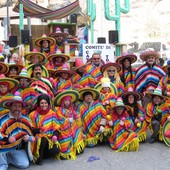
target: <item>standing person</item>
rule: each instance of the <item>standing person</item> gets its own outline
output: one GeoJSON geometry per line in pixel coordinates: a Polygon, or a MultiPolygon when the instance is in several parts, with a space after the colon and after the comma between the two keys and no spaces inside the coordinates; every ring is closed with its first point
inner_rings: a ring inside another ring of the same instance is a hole
{"type": "Polygon", "coordinates": [[[29,160],[25,149],[24,149],[27,142],[31,139],[33,140],[31,129],[31,125],[27,116],[21,114],[21,109],[26,109],[30,107],[27,103],[22,101],[22,99],[19,95],[19,93],[15,93],[15,95],[12,99],[2,102],[2,107],[9,109],[9,112],[1,116],[0,117],[0,153],[0,169],[3,170],[7,170],[8,168],[8,164],[11,164],[17,167],[17,168],[24,169],[29,167],[29,160]]]}
{"type": "Polygon", "coordinates": [[[139,68],[138,69],[136,73],[135,81],[135,85],[136,91],[142,93],[144,96],[143,100],[142,101],[142,105],[145,109],[150,99],[147,95],[145,95],[145,93],[151,90],[153,91],[157,86],[160,80],[165,74],[161,67],[155,64],[156,60],[160,58],[160,54],[152,49],[148,49],[140,55],[140,59],[143,61],[147,62],[139,68]]]}
{"type": "Polygon", "coordinates": [[[59,120],[61,132],[58,139],[60,144],[61,150],[61,151],[58,157],[60,159],[74,159],[76,158],[76,154],[82,153],[85,147],[82,130],[81,126],[82,126],[81,120],[79,116],[76,112],[74,108],[74,102],[78,100],[79,98],[79,94],[77,91],[73,90],[67,90],[57,94],[54,100],[54,106],[56,106],[56,115],[58,120],[59,120]]]}
{"type": "Polygon", "coordinates": [[[133,54],[125,54],[121,56],[116,59],[116,63],[120,64],[121,66],[121,71],[119,73],[121,80],[124,85],[125,91],[128,91],[128,88],[131,87],[134,89],[135,87],[135,83],[134,79],[135,81],[136,69],[131,65],[137,60],[137,56],[133,54]]]}
{"type": "Polygon", "coordinates": [[[138,102],[142,98],[142,94],[133,90],[134,89],[130,87],[127,92],[124,92],[121,97],[123,98],[123,101],[125,105],[130,106],[130,109],[128,111],[130,119],[132,119],[134,126],[130,129],[133,131],[138,135],[139,141],[140,142],[144,142],[146,139],[147,124],[145,118],[146,113],[144,109],[142,107],[138,102]]]}
{"type": "Polygon", "coordinates": [[[113,150],[120,151],[137,151],[139,146],[139,140],[136,133],[131,130],[131,128],[133,125],[133,123],[129,117],[128,112],[127,114],[128,107],[125,105],[124,104],[121,97],[119,97],[114,107],[113,106],[113,111],[111,115],[111,119],[113,123],[113,124],[111,127],[113,128],[113,132],[111,136],[108,138],[110,145],[113,150]]]}
{"type": "Polygon", "coordinates": [[[93,147],[97,144],[100,139],[101,134],[103,134],[105,130],[106,120],[106,111],[102,105],[98,100],[100,98],[100,94],[97,90],[89,88],[84,88],[79,91],[80,95],[80,99],[81,101],[79,105],[78,103],[76,110],[80,115],[82,123],[83,132],[85,137],[85,145],[88,147],[93,147]]]}
{"type": "Polygon", "coordinates": [[[33,144],[33,154],[35,158],[35,161],[37,165],[42,165],[43,163],[43,158],[56,157],[58,153],[59,155],[60,150],[60,146],[58,142],[58,138],[59,134],[60,126],[57,120],[56,119],[56,114],[52,109],[50,97],[46,94],[42,94],[33,100],[33,103],[35,103],[35,110],[30,113],[29,115],[30,121],[32,125],[33,133],[35,136],[35,141],[33,144]]]}
{"type": "Polygon", "coordinates": [[[162,96],[162,92],[160,87],[157,87],[154,91],[153,93],[148,93],[148,94],[151,98],[151,102],[148,103],[146,110],[146,120],[148,124],[152,134],[150,138],[149,143],[154,143],[156,141],[163,141],[162,132],[162,128],[165,122],[170,115],[169,106],[164,102],[165,98],[166,97],[162,96]]]}

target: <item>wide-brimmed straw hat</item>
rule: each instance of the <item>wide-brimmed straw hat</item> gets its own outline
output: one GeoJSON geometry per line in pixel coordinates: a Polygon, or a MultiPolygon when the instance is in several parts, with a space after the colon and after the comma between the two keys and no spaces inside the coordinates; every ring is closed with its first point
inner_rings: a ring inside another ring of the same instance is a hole
{"type": "Polygon", "coordinates": [[[147,57],[152,56],[156,58],[154,59],[159,59],[160,57],[160,53],[151,48],[148,49],[142,53],[140,55],[140,59],[144,61],[146,61],[146,59],[147,57]]]}
{"type": "Polygon", "coordinates": [[[40,62],[43,62],[45,59],[46,58],[44,54],[40,52],[38,52],[38,51],[35,47],[32,52],[27,52],[29,53],[25,54],[24,58],[29,61],[31,61],[31,57],[34,55],[38,55],[40,62]]]}
{"type": "Polygon", "coordinates": [[[6,74],[7,73],[9,69],[8,65],[2,62],[0,62],[0,74],[6,74]]]}
{"type": "Polygon", "coordinates": [[[114,109],[117,107],[124,107],[127,111],[129,108],[129,107],[123,103],[123,101],[121,97],[118,97],[116,103],[113,108],[114,109]]]}
{"type": "Polygon", "coordinates": [[[100,69],[102,73],[106,70],[107,70],[107,68],[111,67],[111,66],[117,69],[117,72],[120,72],[121,68],[121,66],[120,65],[116,63],[109,62],[107,63],[103,65],[102,65],[100,69]]]}
{"type": "Polygon", "coordinates": [[[166,145],[168,145],[170,148],[170,122],[167,120],[164,124],[162,129],[162,133],[163,139],[166,145]]]}
{"type": "Polygon", "coordinates": [[[135,62],[137,60],[137,56],[133,54],[122,53],[124,54],[116,59],[116,63],[123,65],[122,64],[124,63],[122,63],[124,59],[129,59],[131,62],[131,64],[135,62]]]}
{"type": "Polygon", "coordinates": [[[137,101],[141,100],[142,96],[142,94],[138,92],[134,91],[135,90],[131,87],[130,87],[127,89],[129,90],[123,93],[122,94],[121,96],[123,99],[130,95],[133,95],[134,96],[136,101],[137,101]]]}
{"type": "Polygon", "coordinates": [[[73,70],[70,70],[67,64],[64,63],[64,64],[55,71],[55,75],[57,76],[62,73],[66,73],[69,74],[69,77],[73,76],[74,73],[73,70]]]}
{"type": "Polygon", "coordinates": [[[14,67],[18,68],[18,75],[24,67],[25,66],[19,65],[21,64],[17,64],[12,60],[11,59],[8,65],[9,68],[8,73],[9,71],[12,67],[14,67]]]}
{"type": "Polygon", "coordinates": [[[80,90],[79,89],[80,99],[81,100],[83,100],[83,94],[87,92],[90,92],[92,94],[93,100],[98,100],[100,97],[100,92],[98,90],[90,88],[84,88],[80,90]]]}
{"type": "Polygon", "coordinates": [[[5,101],[3,101],[2,106],[3,107],[9,109],[11,108],[11,104],[14,103],[22,103],[22,105],[23,107],[21,108],[26,109],[30,108],[30,104],[27,104],[29,103],[22,101],[24,100],[20,97],[20,93],[18,91],[16,92],[15,93],[13,98],[9,100],[9,99],[5,101]]]}
{"type": "Polygon", "coordinates": [[[49,46],[51,46],[55,44],[55,39],[51,37],[47,37],[47,35],[45,34],[43,34],[42,37],[38,38],[34,41],[35,46],[40,47],[42,46],[42,42],[44,41],[48,41],[49,42],[49,46]]]}
{"type": "Polygon", "coordinates": [[[54,106],[60,106],[61,105],[61,101],[63,97],[70,96],[71,96],[72,102],[74,102],[78,100],[80,96],[78,92],[74,90],[66,90],[57,94],[54,100],[54,106]]]}

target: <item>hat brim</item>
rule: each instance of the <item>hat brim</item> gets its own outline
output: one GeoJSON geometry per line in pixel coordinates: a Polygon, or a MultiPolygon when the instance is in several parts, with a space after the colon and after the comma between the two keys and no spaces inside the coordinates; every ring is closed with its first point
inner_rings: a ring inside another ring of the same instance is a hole
{"type": "Polygon", "coordinates": [[[160,54],[158,52],[154,51],[147,51],[143,52],[141,55],[140,53],[140,58],[142,61],[146,61],[146,58],[149,56],[153,56],[156,58],[154,59],[159,59],[160,58],[160,54]]]}
{"type": "Polygon", "coordinates": [[[100,69],[102,73],[108,68],[111,66],[117,69],[117,72],[120,72],[121,68],[121,66],[119,64],[115,63],[106,63],[108,64],[104,64],[103,67],[102,65],[100,69]]]}
{"type": "Polygon", "coordinates": [[[75,70],[78,71],[80,68],[85,67],[89,64],[91,63],[87,63],[85,64],[84,64],[76,68],[75,70]]]}
{"type": "MultiPolygon", "coordinates": [[[[18,75],[24,67],[24,66],[17,64],[8,64],[9,70],[10,70],[11,67],[17,67],[18,69],[18,75]]],[[[8,71],[8,72],[9,72],[10,71],[8,71]]]]}
{"type": "Polygon", "coordinates": [[[72,98],[72,102],[74,102],[78,100],[80,96],[78,92],[74,90],[66,90],[66,91],[58,93],[55,98],[54,101],[54,106],[60,106],[61,105],[61,101],[63,97],[67,96],[71,96],[72,98]]]}
{"type": "Polygon", "coordinates": [[[2,62],[0,62],[0,74],[6,74],[9,70],[9,69],[8,65],[2,62]]]}
{"type": "Polygon", "coordinates": [[[126,98],[127,96],[131,95],[135,96],[135,100],[139,101],[140,99],[141,101],[142,95],[142,94],[138,92],[132,91],[126,91],[128,92],[124,92],[121,96],[122,98],[126,98]]]}
{"type": "Polygon", "coordinates": [[[163,126],[162,131],[162,133],[163,139],[166,145],[170,147],[170,138],[166,137],[164,136],[166,135],[164,135],[166,131],[170,129],[170,122],[168,121],[166,121],[163,126]]]}
{"type": "Polygon", "coordinates": [[[168,97],[157,94],[148,92],[144,93],[146,94],[150,97],[157,96],[159,96],[162,100],[167,98],[168,97]]]}
{"type": "Polygon", "coordinates": [[[49,35],[49,36],[53,38],[57,35],[61,35],[65,38],[66,38],[68,34],[66,33],[61,33],[63,32],[59,33],[54,33],[56,32],[52,33],[49,35]]]}
{"type": "Polygon", "coordinates": [[[94,100],[98,100],[100,97],[100,92],[98,90],[89,88],[84,88],[80,90],[79,89],[80,99],[81,100],[83,100],[83,94],[86,92],[91,92],[92,94],[92,96],[94,100]]]}
{"type": "MultiPolygon", "coordinates": [[[[32,64],[27,68],[28,76],[28,77],[32,78],[31,77],[33,70],[32,70],[34,65],[36,64],[32,64]]],[[[42,71],[42,76],[48,78],[49,78],[49,74],[47,69],[43,66],[42,65],[43,70],[42,71]]]]}
{"type": "Polygon", "coordinates": [[[130,59],[131,60],[131,64],[135,62],[136,62],[137,58],[137,56],[133,54],[129,54],[127,55],[118,57],[116,60],[116,64],[117,63],[122,65],[122,61],[125,59],[130,59]]]}
{"type": "Polygon", "coordinates": [[[41,63],[42,62],[45,60],[45,55],[43,53],[37,52],[30,52],[28,53],[23,57],[27,60],[30,61],[31,61],[31,57],[34,55],[38,55],[41,63]]]}
{"type": "Polygon", "coordinates": [[[115,107],[123,107],[127,110],[131,109],[130,108],[130,106],[124,105],[116,105],[112,108],[115,109],[117,108],[115,107]]]}
{"type": "Polygon", "coordinates": [[[70,75],[68,76],[71,77],[75,74],[74,73],[72,70],[56,70],[55,73],[56,77],[57,76],[62,73],[66,73],[70,75]]]}
{"type": "Polygon", "coordinates": [[[49,55],[47,59],[50,61],[51,61],[55,58],[60,58],[60,57],[64,59],[63,63],[67,62],[70,58],[68,55],[64,54],[53,54],[49,55]]]}
{"type": "Polygon", "coordinates": [[[57,71],[54,69],[47,69],[49,74],[49,77],[56,78],[55,72],[57,71]]]}
{"type": "Polygon", "coordinates": [[[55,39],[51,37],[41,37],[37,39],[34,41],[35,46],[40,47],[41,47],[41,42],[44,41],[49,41],[49,46],[51,46],[55,44],[55,39]]]}
{"type": "Polygon", "coordinates": [[[14,88],[16,85],[16,87],[19,86],[19,82],[17,80],[10,78],[0,78],[0,83],[3,82],[7,82],[9,85],[9,89],[7,90],[10,90],[14,88]]]}
{"type": "MultiPolygon", "coordinates": [[[[110,89],[113,94],[117,95],[118,93],[117,89],[113,83],[111,81],[110,83],[110,89]]],[[[98,83],[94,88],[95,89],[99,91],[99,93],[102,89],[102,82],[98,83]]]]}

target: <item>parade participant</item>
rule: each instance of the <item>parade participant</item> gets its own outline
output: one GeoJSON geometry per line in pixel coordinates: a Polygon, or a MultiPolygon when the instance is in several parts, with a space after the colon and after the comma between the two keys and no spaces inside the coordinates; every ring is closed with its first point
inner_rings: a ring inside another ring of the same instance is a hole
{"type": "Polygon", "coordinates": [[[68,42],[65,41],[66,35],[64,32],[63,34],[61,30],[58,26],[56,29],[56,32],[51,34],[50,33],[50,37],[54,38],[55,40],[55,45],[54,45],[55,47],[55,51],[60,50],[63,54],[64,52],[64,44],[68,42]]]}
{"type": "Polygon", "coordinates": [[[43,158],[56,157],[60,152],[60,147],[58,141],[59,132],[60,126],[57,120],[56,119],[56,114],[52,109],[50,97],[46,94],[40,94],[40,95],[36,97],[33,101],[33,104],[35,104],[35,110],[30,113],[29,116],[32,126],[32,130],[36,140],[35,141],[33,144],[32,150],[35,160],[34,160],[37,165],[42,165],[43,163],[43,158]]]}
{"type": "Polygon", "coordinates": [[[30,85],[30,87],[34,88],[34,90],[41,94],[42,93],[49,94],[53,99],[53,88],[51,83],[48,79],[49,75],[47,69],[39,63],[35,64],[30,65],[27,69],[29,78],[30,77],[35,79],[34,80],[30,85]]]}
{"type": "Polygon", "coordinates": [[[67,64],[63,64],[60,68],[56,70],[56,77],[58,78],[54,79],[54,89],[55,93],[56,93],[61,90],[67,90],[72,89],[73,84],[72,81],[71,77],[72,77],[74,73],[73,72],[73,71],[68,68],[67,64]]]}
{"type": "Polygon", "coordinates": [[[45,60],[45,55],[44,54],[37,51],[38,50],[34,48],[32,52],[29,52],[24,55],[24,58],[28,61],[30,62],[28,63],[27,63],[26,67],[27,67],[32,64],[36,64],[39,63],[43,64],[43,63],[45,60]]]}
{"type": "Polygon", "coordinates": [[[105,63],[104,62],[101,57],[101,52],[103,52],[99,50],[95,50],[93,53],[93,54],[90,60],[86,61],[88,62],[92,62],[86,66],[86,72],[90,74],[92,77],[96,79],[96,81],[101,79],[102,75],[101,71],[100,70],[101,66],[105,63]]]}
{"type": "Polygon", "coordinates": [[[79,94],[77,91],[73,90],[67,90],[57,94],[54,100],[54,106],[56,106],[56,111],[57,119],[59,120],[61,132],[59,135],[58,140],[60,144],[61,150],[59,151],[61,151],[58,157],[60,159],[74,159],[76,158],[76,154],[82,153],[85,147],[84,141],[83,138],[83,134],[81,128],[82,123],[80,118],[74,109],[74,102],[78,100],[79,98],[79,94]]]}
{"type": "Polygon", "coordinates": [[[9,69],[8,65],[3,62],[0,62],[0,74],[6,74],[7,73],[9,69]]]}
{"type": "Polygon", "coordinates": [[[135,85],[136,91],[142,93],[144,96],[142,101],[142,105],[145,109],[150,99],[147,95],[145,95],[146,92],[153,91],[157,86],[160,80],[165,74],[161,67],[157,66],[155,63],[156,59],[158,59],[160,58],[160,54],[152,49],[147,49],[146,51],[139,55],[141,60],[147,62],[139,68],[138,69],[136,73],[135,81],[135,85]]]}
{"type": "Polygon", "coordinates": [[[21,110],[29,108],[29,105],[25,102],[23,102],[21,97],[19,96],[19,92],[16,92],[12,99],[2,102],[1,106],[10,110],[10,111],[0,117],[0,149],[1,147],[0,152],[1,152],[0,157],[0,169],[5,170],[9,169],[8,168],[8,164],[11,164],[17,167],[17,168],[24,169],[29,167],[29,160],[26,151],[24,149],[28,141],[33,141],[34,137],[32,136],[31,127],[29,120],[27,116],[21,114],[21,110]]]}
{"type": "Polygon", "coordinates": [[[150,138],[149,143],[154,143],[156,141],[161,141],[163,140],[162,133],[162,128],[165,122],[170,115],[170,113],[168,105],[164,102],[165,98],[166,97],[162,96],[162,91],[160,87],[157,87],[154,91],[153,93],[148,93],[148,94],[151,98],[151,102],[148,103],[146,110],[146,120],[148,124],[152,134],[150,138]]]}
{"type": "Polygon", "coordinates": [[[115,63],[108,62],[110,63],[105,64],[101,67],[101,71],[103,75],[103,77],[106,77],[110,79],[110,80],[114,85],[117,89],[117,91],[118,93],[114,95],[120,96],[124,91],[124,86],[120,78],[119,73],[121,69],[121,66],[119,64],[115,63]]]}
{"type": "Polygon", "coordinates": [[[76,110],[78,114],[80,114],[84,136],[85,144],[88,147],[93,147],[97,144],[100,139],[101,134],[103,134],[105,129],[106,121],[106,111],[102,105],[99,101],[96,101],[100,98],[100,94],[97,90],[89,88],[84,88],[79,91],[80,95],[80,98],[81,102],[77,105],[76,110]]]}
{"type": "Polygon", "coordinates": [[[19,64],[19,55],[17,53],[13,53],[11,57],[11,60],[15,62],[15,64],[19,64]]]}
{"type": "Polygon", "coordinates": [[[129,87],[128,91],[124,92],[121,97],[123,98],[123,101],[125,105],[130,106],[130,109],[128,111],[130,119],[132,119],[134,126],[130,129],[133,131],[138,135],[139,141],[139,142],[143,142],[146,141],[146,138],[147,124],[145,120],[145,115],[146,115],[145,111],[142,107],[138,102],[142,98],[142,94],[138,92],[134,91],[135,90],[131,87],[129,87]]]}
{"type": "Polygon", "coordinates": [[[52,54],[48,56],[48,62],[49,60],[47,67],[48,68],[53,69],[57,69],[70,59],[71,58],[67,55],[60,52],[62,51],[58,50],[57,49],[56,53],[52,54]]]}
{"type": "Polygon", "coordinates": [[[94,86],[95,86],[97,82],[95,81],[94,77],[93,77],[88,73],[86,73],[86,67],[89,63],[84,64],[82,60],[83,59],[76,58],[75,61],[75,73],[72,78],[72,79],[74,86],[75,89],[80,89],[84,87],[89,87],[94,88],[94,86]]]}
{"type": "Polygon", "coordinates": [[[124,152],[133,151],[137,151],[139,146],[139,140],[136,133],[131,130],[130,130],[133,125],[133,123],[129,117],[127,112],[128,108],[123,102],[121,97],[119,97],[114,107],[113,106],[113,111],[111,115],[110,114],[112,122],[113,120],[113,126],[112,124],[113,131],[112,135],[108,137],[109,142],[112,149],[116,151],[126,151],[124,152]]]}
{"type": "Polygon", "coordinates": [[[124,53],[124,54],[116,59],[116,63],[120,64],[122,69],[121,70],[119,73],[121,80],[124,85],[125,91],[127,91],[129,87],[135,88],[135,81],[134,83],[135,78],[136,70],[131,64],[135,62],[137,60],[137,56],[133,54],[128,54],[124,53]]]}

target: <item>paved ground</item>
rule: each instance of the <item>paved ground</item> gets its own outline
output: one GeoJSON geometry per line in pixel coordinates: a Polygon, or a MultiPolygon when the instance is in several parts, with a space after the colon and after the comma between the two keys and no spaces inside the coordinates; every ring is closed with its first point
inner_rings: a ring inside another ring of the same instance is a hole
{"type": "MultiPolygon", "coordinates": [[[[169,170],[170,168],[170,148],[163,143],[158,142],[153,144],[149,144],[147,138],[147,142],[140,144],[139,151],[137,152],[121,152],[117,153],[110,148],[109,146],[105,146],[101,145],[91,149],[87,148],[85,150],[83,154],[79,155],[78,156],[76,160],[66,160],[60,161],[52,159],[45,160],[43,166],[39,166],[32,164],[29,168],[29,170],[63,170],[114,170],[149,170],[169,170]],[[101,158],[100,159],[92,162],[87,162],[87,161],[90,156],[93,156],[101,158]]],[[[15,170],[17,169],[12,166],[10,166],[9,170],[15,170]]]]}

